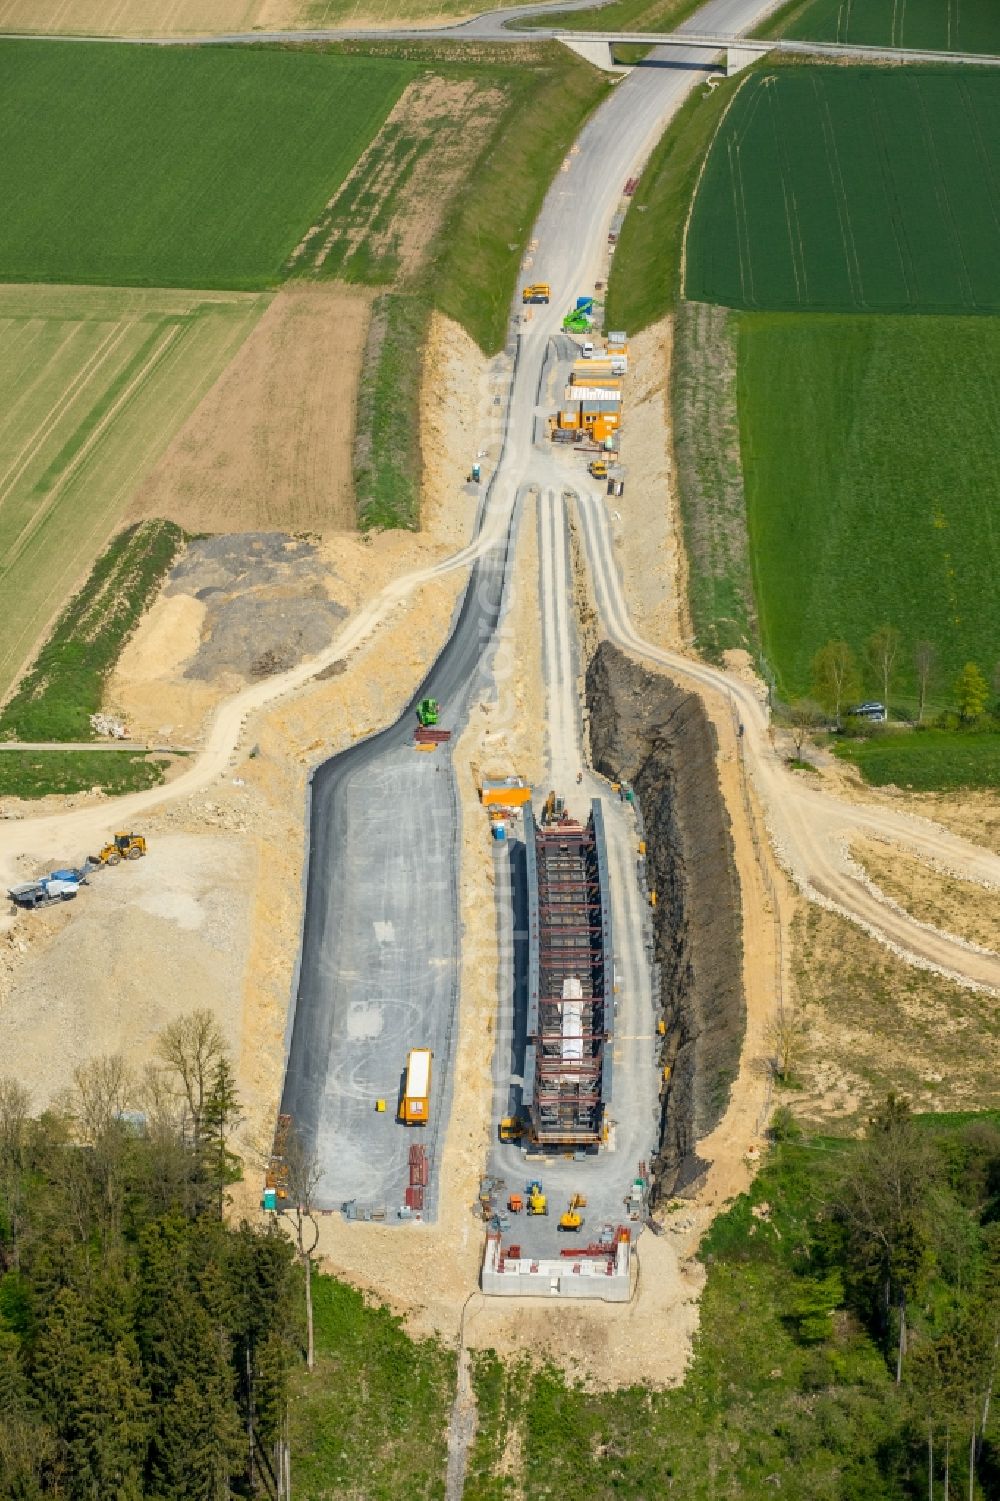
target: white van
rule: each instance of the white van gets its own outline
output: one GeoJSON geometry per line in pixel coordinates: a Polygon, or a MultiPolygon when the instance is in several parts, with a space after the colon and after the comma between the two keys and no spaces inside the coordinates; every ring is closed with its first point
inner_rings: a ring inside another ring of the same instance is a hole
{"type": "Polygon", "coordinates": [[[592,341],[583,341],[582,348],[582,358],[589,359],[593,357],[594,353],[594,346],[592,341]]]}

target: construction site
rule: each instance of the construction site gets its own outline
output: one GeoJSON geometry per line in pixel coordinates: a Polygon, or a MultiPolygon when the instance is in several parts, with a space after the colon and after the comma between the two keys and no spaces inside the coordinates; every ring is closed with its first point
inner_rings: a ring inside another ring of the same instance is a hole
{"type": "MultiPolygon", "coordinates": [[[[675,519],[643,472],[635,379],[660,389],[661,368],[625,330],[603,331],[607,274],[637,166],[688,85],[682,73],[645,71],[618,84],[547,201],[523,264],[504,349],[494,360],[449,367],[451,390],[479,392],[435,447],[439,530],[426,545],[408,538],[355,543],[351,592],[326,592],[333,565],[301,540],[271,538],[275,621],[295,612],[296,636],[267,647],[272,675],[259,676],[261,605],[217,540],[193,542],[153,608],[172,633],[185,621],[191,676],[204,696],[191,762],[168,787],[126,799],[113,821],[95,805],[2,832],[13,903],[39,915],[41,959],[95,911],[90,952],[100,949],[128,903],[178,931],[158,940],[178,953],[224,886],[233,921],[212,924],[206,987],[240,1044],[241,1079],[253,1112],[243,1213],[280,1214],[297,1200],[296,1159],[315,1165],[311,1197],[329,1266],[364,1286],[421,1305],[429,1329],[447,1326],[477,1282],[496,1310],[507,1296],[634,1304],[639,1260],[648,1257],[674,1289],[698,1227],[661,1211],[675,1194],[703,1195],[705,1217],[748,1179],[770,1104],[764,1035],[782,991],[781,902],[767,840],[770,828],[796,881],[916,957],[987,989],[996,977],[996,957],[928,931],[877,898],[842,858],[845,839],[875,821],[868,804],[794,781],[776,753],[758,681],[695,659],[681,630],[649,631],[644,598],[684,593],[661,556],[675,519]],[[211,627],[232,596],[242,610],[228,635],[211,627]],[[83,837],[123,829],[81,864],[83,837]],[[208,828],[218,843],[199,866],[189,851],[208,828]],[[105,880],[93,872],[147,854],[149,861],[105,880]],[[219,956],[231,949],[244,959],[218,981],[219,956]]],[[[40,1012],[47,971],[38,964],[4,1024],[15,1047],[40,1012]]],[[[992,879],[996,860],[937,830],[932,847],[956,868],[992,879]]],[[[171,973],[171,1004],[187,1001],[195,961],[171,973]]],[[[879,830],[914,840],[911,824],[882,810],[879,830]]],[[[155,714],[163,691],[159,678],[145,686],[155,714]]]]}

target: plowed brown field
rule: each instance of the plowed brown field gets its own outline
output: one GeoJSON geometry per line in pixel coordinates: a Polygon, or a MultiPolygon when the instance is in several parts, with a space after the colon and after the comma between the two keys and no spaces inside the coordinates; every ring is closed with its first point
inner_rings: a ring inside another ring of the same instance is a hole
{"type": "Polygon", "coordinates": [[[322,534],[353,526],[352,453],[356,392],[370,309],[369,293],[311,286],[291,288],[278,294],[245,343],[182,428],[133,499],[129,518],[167,517],[191,531],[308,530],[322,534]]]}

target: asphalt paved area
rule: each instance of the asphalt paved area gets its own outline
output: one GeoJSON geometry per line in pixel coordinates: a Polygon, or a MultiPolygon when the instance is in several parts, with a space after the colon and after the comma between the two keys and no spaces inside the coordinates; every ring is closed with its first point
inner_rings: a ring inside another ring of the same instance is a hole
{"type": "MultiPolygon", "coordinates": [[[[624,181],[637,170],[696,78],[700,58],[676,47],[654,51],[652,66],[634,69],[588,122],[567,165],[551,187],[538,220],[531,278],[550,281],[556,296],[521,328],[505,443],[480,519],[490,546],[475,564],[450,638],[407,710],[393,726],[325,763],[313,774],[305,915],[295,1002],[291,1013],[282,1110],[292,1115],[301,1140],[325,1168],[316,1203],[335,1208],[347,1197],[385,1205],[391,1220],[403,1198],[405,1150],[418,1134],[395,1125],[392,1115],[409,1046],[435,1047],[431,1126],[419,1136],[439,1152],[449,1104],[448,1082],[458,983],[458,900],[446,896],[457,869],[459,816],[449,749],[424,756],[411,748],[415,704],[426,694],[441,700],[442,723],[458,734],[473,696],[491,694],[490,650],[501,609],[518,496],[527,483],[559,483],[534,444],[535,409],[547,347],[575,293],[592,289],[624,181]],[[375,1112],[379,1085],[389,1090],[387,1116],[375,1112]]],[[[620,958],[626,977],[622,1003],[636,1009],[623,1020],[622,1037],[645,1038],[651,1027],[650,975],[645,955],[640,893],[635,878],[635,832],[616,816],[608,821],[615,924],[628,943],[620,958]]],[[[607,1179],[612,1200],[648,1143],[651,1112],[640,1094],[629,1111],[623,1085],[615,1145],[617,1162],[607,1179]]],[[[751,22],[764,8],[757,0],[712,0],[696,17],[701,28],[751,22]]],[[[635,1042],[636,1073],[655,1090],[655,1073],[635,1042]]],[[[562,1163],[553,1166],[560,1192],[573,1176],[562,1163]]],[[[565,607],[556,633],[570,631],[565,607]]],[[[562,706],[564,725],[577,712],[562,706]]],[[[564,689],[576,691],[563,672],[564,689]]],[[[433,1214],[434,1176],[428,1202],[433,1214]]]]}
{"type": "Polygon", "coordinates": [[[332,806],[342,880],[326,886],[322,894],[321,984],[332,1001],[326,1053],[308,1058],[309,1081],[319,1100],[317,1143],[325,1199],[334,1203],[354,1199],[367,1206],[408,1182],[407,1149],[412,1139],[434,1148],[446,1113],[456,951],[454,923],[457,813],[450,765],[440,753],[424,754],[405,746],[364,762],[350,772],[332,806]],[[433,1073],[430,1128],[418,1132],[400,1127],[394,1117],[408,1050],[430,1046],[439,1065],[433,1073]],[[379,1097],[387,1101],[384,1115],[375,1110],[379,1097]]]}

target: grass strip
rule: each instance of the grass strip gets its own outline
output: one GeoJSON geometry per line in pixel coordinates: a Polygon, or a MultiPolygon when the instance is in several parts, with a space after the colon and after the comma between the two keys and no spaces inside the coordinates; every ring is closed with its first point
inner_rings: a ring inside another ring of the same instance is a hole
{"type": "Polygon", "coordinates": [[[667,32],[672,30],[697,10],[704,0],[618,0],[618,3],[581,10],[560,12],[549,11],[517,21],[511,29],[530,29],[556,27],[587,31],[619,31],[623,30],[667,32]]]}
{"type": "Polygon", "coordinates": [[[877,786],[893,785],[913,791],[942,791],[972,789],[995,791],[1000,787],[1000,730],[980,732],[926,729],[912,732],[889,733],[864,739],[839,741],[835,747],[837,757],[856,765],[867,783],[877,786]]]}
{"type": "Polygon", "coordinates": [[[503,348],[521,261],[547,188],[588,114],[607,92],[608,83],[590,67],[561,48],[533,48],[525,64],[493,75],[507,91],[508,102],[469,177],[476,191],[457,194],[432,247],[421,292],[401,288],[381,296],[373,312],[358,400],[354,466],[358,518],[361,529],[418,527],[422,463],[419,437],[422,354],[432,307],[460,323],[488,355],[503,348]]]}
{"type": "Polygon", "coordinates": [[[626,329],[634,335],[672,311],[680,294],[681,262],[685,225],[701,167],[726,108],[743,78],[724,81],[710,91],[696,86],[672,120],[649,160],[627,213],[613,259],[608,289],[606,317],[607,327],[626,329]]]}
{"type": "Polygon", "coordinates": [[[786,0],[786,3],[774,10],[755,28],[750,32],[752,36],[764,39],[777,39],[792,34],[807,40],[822,40],[818,33],[808,37],[804,36],[800,29],[800,21],[809,26],[810,14],[814,7],[815,0],[786,0]]]}
{"type": "Polygon", "coordinates": [[[416,528],[418,523],[422,465],[420,446],[420,396],[422,353],[432,307],[427,296],[387,293],[377,301],[372,316],[359,390],[354,463],[355,490],[360,528],[416,528]]]}
{"type": "Polygon", "coordinates": [[[291,1407],[291,1443],[297,1501],[324,1501],[333,1497],[362,1497],[369,1501],[429,1501],[444,1497],[447,1426],[455,1383],[455,1356],[433,1340],[412,1341],[403,1330],[401,1320],[383,1306],[370,1304],[360,1292],[325,1275],[313,1276],[313,1291],[317,1360],[313,1373],[299,1372],[294,1380],[291,1407]]]}
{"type": "Polygon", "coordinates": [[[759,643],[750,561],[737,410],[736,343],[735,317],[728,310],[711,305],[681,302],[675,320],[670,387],[677,483],[687,556],[689,605],[697,648],[708,660],[719,662],[725,649],[738,648],[757,654],[759,643]]]}
{"type": "Polygon", "coordinates": [[[67,795],[98,788],[107,795],[119,795],[160,785],[170,761],[162,759],[147,759],[143,752],[79,751],[46,750],[42,751],[0,751],[0,796],[35,800],[51,794],[67,795]]]}
{"type": "Polygon", "coordinates": [[[0,738],[33,742],[86,740],[94,738],[88,717],[100,709],[105,679],[114,667],[124,645],[173,562],[185,536],[179,527],[171,522],[155,520],[135,524],[118,534],[96,561],[88,579],[63,612],[43,647],[0,716],[0,738]]]}

